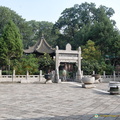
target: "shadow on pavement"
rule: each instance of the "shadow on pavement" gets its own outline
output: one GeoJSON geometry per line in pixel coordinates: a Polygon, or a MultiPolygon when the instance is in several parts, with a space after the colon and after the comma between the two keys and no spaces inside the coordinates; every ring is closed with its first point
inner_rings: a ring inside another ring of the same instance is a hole
{"type": "Polygon", "coordinates": [[[43,117],[33,118],[35,117],[31,118],[27,118],[13,119],[4,119],[7,120],[100,120],[98,119],[103,120],[101,119],[110,120],[120,120],[120,112],[118,113],[112,113],[114,114],[106,113],[101,113],[103,114],[99,113],[91,114],[81,115],[77,115],[65,116],[61,116],[47,117],[43,117]]]}
{"type": "Polygon", "coordinates": [[[93,89],[94,91],[93,92],[97,94],[104,95],[110,95],[110,93],[106,91],[101,91],[100,89],[100,91],[93,89]]]}

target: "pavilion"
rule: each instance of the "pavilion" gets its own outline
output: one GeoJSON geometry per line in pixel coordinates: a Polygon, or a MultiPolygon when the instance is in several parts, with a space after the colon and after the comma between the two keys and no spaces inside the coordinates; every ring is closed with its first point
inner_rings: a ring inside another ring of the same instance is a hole
{"type": "Polygon", "coordinates": [[[55,53],[55,49],[50,46],[47,42],[44,37],[40,37],[42,38],[40,39],[36,42],[36,44],[31,47],[29,47],[29,48],[24,50],[24,53],[27,54],[32,54],[33,53],[41,55],[42,54],[47,53],[51,55],[54,55],[55,53]]]}

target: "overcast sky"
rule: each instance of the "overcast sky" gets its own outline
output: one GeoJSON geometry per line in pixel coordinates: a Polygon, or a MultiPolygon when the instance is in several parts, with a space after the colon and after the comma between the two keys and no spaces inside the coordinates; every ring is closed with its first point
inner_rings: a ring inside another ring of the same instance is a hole
{"type": "Polygon", "coordinates": [[[59,18],[62,11],[66,8],[73,7],[75,3],[76,4],[80,4],[86,2],[91,3],[91,2],[95,3],[97,7],[101,5],[105,5],[107,7],[112,7],[114,9],[115,13],[113,17],[111,18],[115,20],[117,24],[116,24],[120,31],[120,0],[0,0],[0,6],[5,6],[10,8],[20,15],[25,19],[28,21],[30,20],[43,21],[47,21],[55,23],[59,18]]]}

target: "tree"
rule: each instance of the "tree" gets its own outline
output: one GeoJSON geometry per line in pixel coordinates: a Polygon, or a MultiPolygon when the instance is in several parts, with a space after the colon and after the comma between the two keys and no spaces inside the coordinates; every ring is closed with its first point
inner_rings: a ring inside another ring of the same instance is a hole
{"type": "MultiPolygon", "coordinates": [[[[115,21],[110,19],[113,14],[114,14],[114,10],[112,8],[104,7],[106,6],[101,6],[98,8],[95,7],[97,6],[93,3],[88,4],[90,3],[85,2],[80,5],[74,5],[74,7],[68,8],[67,8],[61,13],[61,17],[58,20],[53,27],[54,31],[58,31],[57,30],[61,31],[61,34],[65,37],[67,42],[71,43],[71,44],[75,49],[79,47],[79,45],[85,45],[88,40],[90,39],[95,42],[95,44],[99,45],[98,41],[100,42],[104,37],[104,42],[106,42],[109,40],[108,37],[111,38],[114,30],[115,25],[115,21]],[[101,34],[101,32],[103,33],[105,34],[101,34]]],[[[61,46],[63,45],[58,45],[61,46]]]]}
{"type": "Polygon", "coordinates": [[[52,29],[54,24],[52,22],[42,21],[41,22],[39,21],[31,20],[33,21],[29,21],[28,24],[32,29],[33,34],[32,37],[31,41],[27,44],[30,46],[34,45],[37,40],[42,36],[44,35],[44,37],[46,40],[51,46],[55,47],[56,43],[55,42],[56,37],[57,39],[57,35],[53,35],[52,33],[52,29]]]}
{"type": "Polygon", "coordinates": [[[42,72],[48,73],[50,71],[54,69],[55,63],[55,62],[52,58],[51,56],[50,58],[50,55],[46,53],[43,53],[45,54],[39,57],[39,61],[40,67],[38,68],[44,71],[42,72]]]}
{"type": "Polygon", "coordinates": [[[82,69],[84,72],[84,74],[92,74],[92,71],[94,71],[99,74],[102,74],[104,70],[105,72],[106,70],[107,75],[109,73],[110,75],[113,71],[114,67],[113,68],[110,64],[106,64],[106,63],[101,54],[101,50],[100,52],[99,47],[95,46],[95,43],[93,41],[89,40],[88,40],[86,45],[84,46],[82,46],[82,58],[83,56],[82,65],[82,69]]]}
{"type": "Polygon", "coordinates": [[[73,47],[73,49],[77,49],[79,46],[84,45],[86,44],[88,40],[92,40],[95,44],[97,46],[99,46],[99,48],[103,57],[105,58],[106,55],[108,55],[112,65],[119,63],[118,62],[120,57],[119,56],[120,40],[120,33],[118,29],[116,27],[116,22],[113,20],[111,18],[115,12],[114,11],[113,9],[102,5],[97,8],[96,9],[96,5],[93,3],[88,4],[90,3],[85,2],[80,5],[74,5],[74,7],[68,8],[67,8],[61,13],[61,17],[58,20],[53,27],[53,31],[55,31],[54,34],[57,30],[58,37],[59,36],[56,42],[60,48],[64,48],[62,47],[65,46],[66,43],[70,43],[73,47]],[[116,61],[117,58],[117,63],[116,61]]]}
{"type": "Polygon", "coordinates": [[[0,6],[0,37],[3,33],[3,30],[5,25],[9,23],[9,21],[13,21],[14,23],[19,29],[21,36],[21,38],[23,42],[23,47],[25,48],[29,47],[27,45],[31,40],[32,33],[32,29],[30,25],[29,27],[29,24],[24,20],[26,19],[24,19],[20,16],[14,11],[6,7],[0,6]]]}
{"type": "Polygon", "coordinates": [[[16,70],[16,74],[18,75],[22,75],[20,74],[25,75],[26,75],[26,72],[29,71],[29,74],[37,74],[40,72],[38,70],[39,66],[38,62],[38,58],[35,58],[37,57],[33,54],[29,54],[31,55],[24,55],[19,59],[12,60],[12,65],[11,63],[12,69],[15,69],[16,70]]]}
{"type": "Polygon", "coordinates": [[[95,43],[93,41],[89,40],[88,40],[86,45],[85,46],[81,46],[82,48],[82,55],[83,59],[91,61],[91,60],[95,60],[100,61],[102,57],[101,54],[101,53],[97,46],[95,46],[95,43]]]}
{"type": "Polygon", "coordinates": [[[19,30],[16,26],[12,21],[9,21],[8,23],[4,28],[2,36],[0,38],[0,61],[4,63],[3,64],[7,65],[10,64],[10,60],[16,58],[20,58],[22,56],[23,50],[21,36],[19,30]]]}

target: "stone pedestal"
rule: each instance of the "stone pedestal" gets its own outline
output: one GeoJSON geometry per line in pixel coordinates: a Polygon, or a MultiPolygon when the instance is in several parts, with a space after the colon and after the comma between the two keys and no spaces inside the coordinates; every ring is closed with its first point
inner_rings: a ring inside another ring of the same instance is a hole
{"type": "Polygon", "coordinates": [[[110,90],[109,90],[111,95],[120,94],[120,82],[110,81],[109,84],[110,90]]]}
{"type": "Polygon", "coordinates": [[[29,83],[28,80],[21,80],[20,83],[29,83]]]}
{"type": "Polygon", "coordinates": [[[97,87],[93,84],[82,84],[82,88],[94,88],[97,87]]]}
{"type": "Polygon", "coordinates": [[[61,83],[61,79],[60,78],[57,82],[57,83],[61,83]]]}
{"type": "Polygon", "coordinates": [[[61,83],[61,79],[59,79],[59,73],[58,69],[56,69],[55,74],[55,83],[61,83]]]}
{"type": "Polygon", "coordinates": [[[81,79],[82,79],[82,75],[80,70],[78,70],[76,74],[76,82],[82,82],[81,79]]]}
{"type": "Polygon", "coordinates": [[[48,80],[44,83],[49,84],[53,83],[52,82],[52,80],[48,80]]]}

